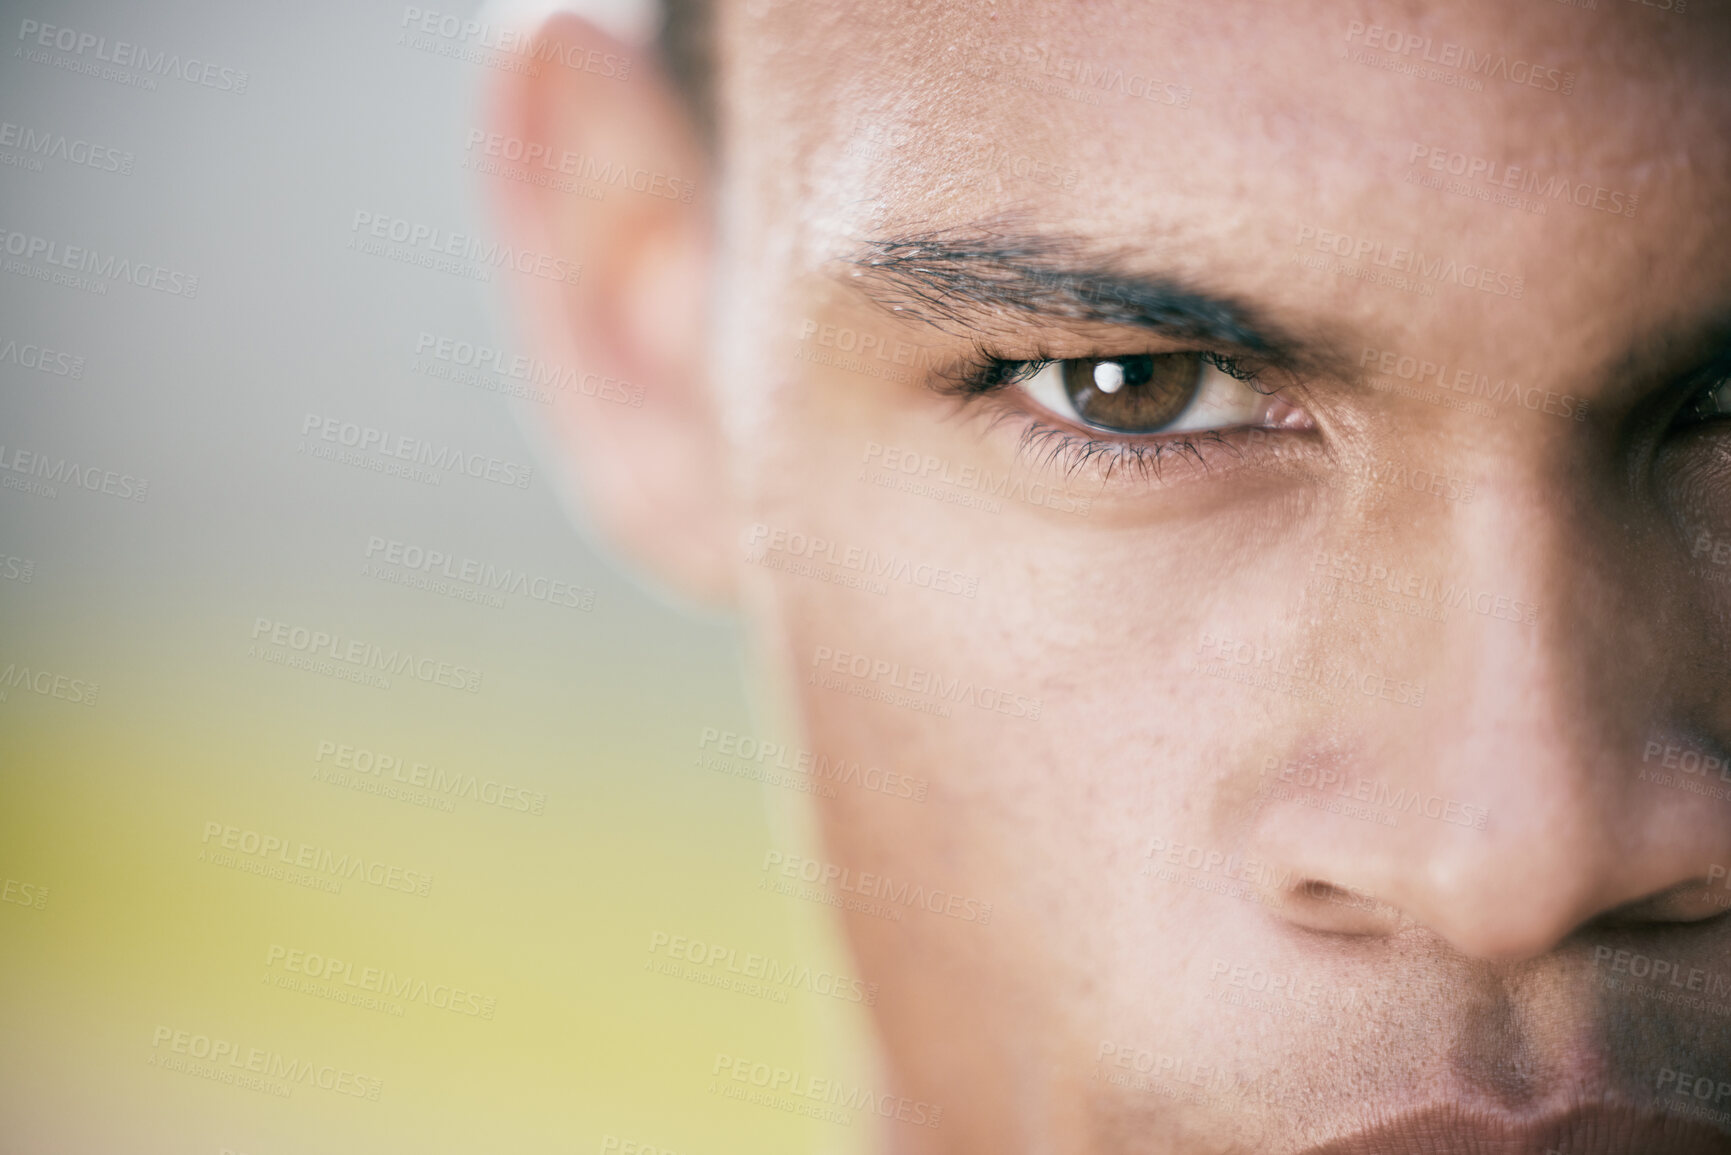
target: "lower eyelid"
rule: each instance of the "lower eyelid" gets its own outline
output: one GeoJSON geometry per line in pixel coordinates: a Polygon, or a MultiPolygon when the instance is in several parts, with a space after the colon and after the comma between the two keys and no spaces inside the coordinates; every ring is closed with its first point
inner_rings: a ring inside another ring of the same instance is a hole
{"type": "MultiPolygon", "coordinates": [[[[1085,431],[1053,424],[1010,399],[1000,395],[988,398],[994,403],[993,425],[1008,421],[1021,425],[1016,447],[1017,460],[1055,471],[1068,480],[1085,470],[1093,472],[1101,484],[1109,484],[1122,475],[1132,475],[1139,481],[1157,485],[1169,483],[1160,473],[1167,463],[1180,459],[1208,468],[1215,454],[1227,453],[1234,462],[1244,455],[1231,445],[1230,437],[1245,430],[1241,427],[1219,430],[1193,430],[1140,436],[1096,437],[1085,431]]],[[[1078,496],[1088,496],[1091,490],[1082,490],[1078,496]]]]}

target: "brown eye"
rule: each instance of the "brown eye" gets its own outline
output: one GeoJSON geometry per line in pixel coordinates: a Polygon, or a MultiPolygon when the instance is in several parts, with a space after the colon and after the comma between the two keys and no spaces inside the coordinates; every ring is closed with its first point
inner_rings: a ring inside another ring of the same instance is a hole
{"type": "Polygon", "coordinates": [[[1064,391],[1077,416],[1090,425],[1119,433],[1144,434],[1161,431],[1186,411],[1200,390],[1206,365],[1198,352],[1146,354],[1100,359],[1072,359],[1058,363],[1064,391]]]}
{"type": "Polygon", "coordinates": [[[1049,414],[1071,424],[1128,437],[1189,432],[1214,432],[1246,426],[1312,428],[1304,412],[1253,386],[1251,377],[1218,357],[1199,351],[1046,361],[1018,385],[1024,396],[1049,414]]]}

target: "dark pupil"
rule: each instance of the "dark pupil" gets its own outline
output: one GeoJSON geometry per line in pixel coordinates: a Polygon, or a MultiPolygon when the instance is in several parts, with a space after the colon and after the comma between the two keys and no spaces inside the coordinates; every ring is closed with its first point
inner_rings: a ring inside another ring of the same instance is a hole
{"type": "Polygon", "coordinates": [[[1203,364],[1199,353],[1148,354],[1097,360],[1068,360],[1061,363],[1065,389],[1077,413],[1089,423],[1116,432],[1143,433],[1157,432],[1180,416],[1195,396],[1201,381],[1203,364]],[[1113,392],[1101,389],[1096,367],[1115,366],[1122,374],[1122,384],[1113,392]]]}

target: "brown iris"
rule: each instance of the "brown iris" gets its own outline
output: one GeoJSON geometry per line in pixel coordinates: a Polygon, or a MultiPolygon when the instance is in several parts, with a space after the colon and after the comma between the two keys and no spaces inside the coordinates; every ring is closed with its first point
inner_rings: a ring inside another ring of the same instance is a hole
{"type": "Polygon", "coordinates": [[[1091,425],[1122,433],[1155,433],[1176,419],[1196,396],[1202,380],[1204,363],[1199,353],[1146,354],[1104,359],[1076,359],[1061,362],[1063,386],[1077,414],[1091,425]]]}

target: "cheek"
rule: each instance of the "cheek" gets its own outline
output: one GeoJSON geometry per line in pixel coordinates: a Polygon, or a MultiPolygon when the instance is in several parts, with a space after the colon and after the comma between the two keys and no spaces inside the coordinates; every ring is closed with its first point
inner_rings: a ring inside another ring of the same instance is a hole
{"type": "MultiPolygon", "coordinates": [[[[899,1064],[940,1100],[994,1102],[1005,1086],[1036,1085],[1056,1068],[1088,1081],[1106,1043],[1192,1070],[1221,1069],[1231,1058],[1197,942],[1249,956],[1266,912],[1254,902],[1197,886],[1221,874],[1181,868],[1160,878],[1151,845],[1228,849],[1267,752],[1288,746],[1308,703],[1251,688],[1232,675],[1266,656],[1263,673],[1339,642],[1340,627],[1304,610],[1328,507],[1299,491],[1285,500],[1263,490],[1196,490],[1182,501],[1151,495],[1081,514],[1043,499],[1063,484],[1061,471],[1024,469],[1000,492],[983,476],[1010,472],[971,425],[884,381],[848,376],[802,383],[803,395],[784,397],[751,453],[758,550],[742,553],[741,573],[776,622],[773,636],[816,757],[923,782],[923,801],[843,782],[817,802],[827,862],[845,870],[872,910],[839,908],[864,977],[882,990],[873,1012],[899,1064]],[[936,898],[936,908],[895,898],[916,892],[936,898]],[[990,1082],[974,1095],[957,1087],[970,1076],[990,1082]],[[961,574],[960,591],[934,573],[961,574]]],[[[1202,1110],[1226,1129],[1246,1104],[1218,1095],[1202,1110]]],[[[1145,1094],[1114,1088],[1142,1127],[1145,1094]]]]}
{"type": "MultiPolygon", "coordinates": [[[[983,447],[979,430],[906,387],[852,373],[806,382],[777,402],[779,417],[753,457],[757,550],[746,549],[741,573],[775,614],[775,638],[816,751],[874,764],[930,782],[924,806],[835,802],[832,828],[863,856],[978,873],[968,884],[1013,895],[1029,909],[1046,903],[1056,872],[1072,872],[1085,893],[1104,894],[1099,880],[1208,778],[1229,766],[1221,741],[1245,737],[1247,692],[1239,682],[1198,675],[1204,640],[1218,633],[1293,652],[1274,632],[1287,631],[1312,555],[1304,508],[1269,510],[1265,501],[1143,504],[1141,517],[1065,500],[1062,471],[1020,468],[983,447]]],[[[1056,914],[1079,926],[1088,905],[1076,902],[1056,914]]]]}
{"type": "MultiPolygon", "coordinates": [[[[1138,871],[1150,837],[1160,834],[1203,845],[1209,785],[1242,756],[1247,692],[1236,682],[1197,675],[1198,642],[1206,627],[1262,636],[1261,618],[1280,598],[1231,594],[1233,563],[1179,550],[1157,529],[1130,535],[1007,505],[993,513],[859,480],[856,472],[828,471],[818,454],[803,486],[775,507],[770,549],[746,568],[779,613],[782,654],[816,755],[926,782],[924,802],[844,786],[821,804],[831,861],[986,904],[998,911],[977,969],[999,989],[1039,981],[1080,982],[1088,959],[1107,958],[1127,934],[1141,941],[1139,966],[1165,950],[1158,932],[1189,919],[1181,888],[1152,889],[1138,871]],[[906,580],[923,566],[952,567],[977,580],[972,598],[906,580]],[[1238,607],[1250,618],[1220,618],[1220,604],[1238,607]]],[[[982,930],[953,917],[912,913],[900,925],[858,917],[856,940],[882,944],[879,965],[892,970],[929,953],[904,949],[909,939],[942,941],[944,953],[973,951],[982,930]]]]}

